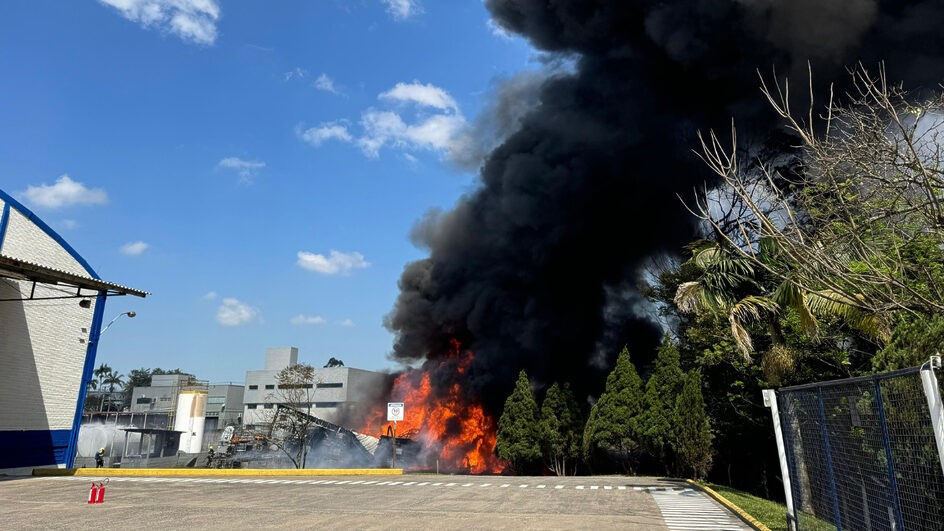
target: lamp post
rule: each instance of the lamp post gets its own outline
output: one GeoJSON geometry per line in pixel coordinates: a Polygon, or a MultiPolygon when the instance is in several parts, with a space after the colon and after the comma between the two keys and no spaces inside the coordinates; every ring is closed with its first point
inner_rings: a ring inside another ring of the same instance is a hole
{"type": "MultiPolygon", "coordinates": [[[[133,318],[136,316],[136,312],[132,311],[126,311],[128,312],[123,312],[115,316],[105,327],[101,329],[99,333],[99,337],[113,324],[122,316],[126,316],[129,318],[133,318]]],[[[100,411],[104,411],[104,403],[105,399],[103,398],[100,404],[100,411]]],[[[109,404],[111,400],[112,392],[108,392],[108,396],[109,404]]],[[[101,392],[104,393],[104,390],[101,392]]]]}
{"type": "Polygon", "coordinates": [[[134,318],[136,316],[136,312],[132,311],[127,311],[129,312],[124,312],[119,314],[112,319],[99,333],[99,335],[103,334],[111,325],[121,317],[126,315],[130,318],[134,318]]]}

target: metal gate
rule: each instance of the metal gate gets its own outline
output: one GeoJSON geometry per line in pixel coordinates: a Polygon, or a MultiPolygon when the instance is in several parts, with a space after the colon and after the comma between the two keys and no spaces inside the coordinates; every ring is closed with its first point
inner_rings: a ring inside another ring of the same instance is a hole
{"type": "Polygon", "coordinates": [[[783,476],[789,529],[911,530],[944,528],[944,414],[942,407],[940,387],[934,370],[941,368],[941,358],[936,356],[922,366],[881,374],[763,391],[765,405],[771,409],[783,476]]]}

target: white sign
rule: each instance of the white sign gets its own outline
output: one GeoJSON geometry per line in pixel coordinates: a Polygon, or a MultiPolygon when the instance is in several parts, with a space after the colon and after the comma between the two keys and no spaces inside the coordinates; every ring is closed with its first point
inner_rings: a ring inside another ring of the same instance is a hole
{"type": "Polygon", "coordinates": [[[387,403],[387,421],[402,421],[404,417],[404,403],[387,403]]]}

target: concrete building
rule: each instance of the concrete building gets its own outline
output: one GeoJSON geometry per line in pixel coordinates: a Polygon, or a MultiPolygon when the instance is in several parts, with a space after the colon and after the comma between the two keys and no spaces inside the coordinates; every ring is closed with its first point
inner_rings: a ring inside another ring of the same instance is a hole
{"type": "MultiPolygon", "coordinates": [[[[304,385],[303,392],[293,394],[304,397],[304,401],[290,400],[301,405],[305,412],[327,421],[343,425],[351,419],[359,417],[365,407],[375,406],[387,387],[388,375],[381,373],[346,367],[315,368],[313,382],[304,385]]],[[[248,426],[260,426],[268,423],[277,404],[288,402],[286,390],[280,388],[276,377],[283,368],[298,364],[298,349],[294,347],[266,349],[265,369],[246,372],[243,423],[248,426]]]]}
{"type": "Polygon", "coordinates": [[[17,474],[31,471],[35,467],[71,467],[74,461],[83,404],[94,367],[99,337],[105,317],[105,305],[108,297],[127,295],[145,297],[148,293],[102,280],[83,257],[36,215],[0,189],[0,448],[0,473],[17,474]]]}
{"type": "MultiPolygon", "coordinates": [[[[187,391],[201,391],[207,394],[205,413],[205,424],[204,429],[206,441],[212,441],[228,425],[240,425],[242,421],[244,402],[244,386],[240,384],[209,384],[205,381],[201,381],[189,374],[152,375],[150,386],[140,386],[133,389],[130,410],[134,413],[150,413],[152,425],[174,426],[178,400],[181,393],[187,391]],[[155,422],[161,415],[167,415],[165,422],[155,422]]],[[[204,447],[211,443],[204,442],[204,447]]]]}

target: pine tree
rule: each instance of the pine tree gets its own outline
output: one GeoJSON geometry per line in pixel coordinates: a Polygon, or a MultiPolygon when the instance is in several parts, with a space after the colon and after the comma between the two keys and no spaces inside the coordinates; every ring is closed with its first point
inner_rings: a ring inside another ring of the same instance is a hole
{"type": "Polygon", "coordinates": [[[567,474],[568,462],[574,467],[581,450],[581,419],[580,408],[568,383],[564,384],[563,389],[555,383],[548,389],[541,408],[540,432],[542,445],[542,451],[546,464],[553,472],[559,476],[567,474]]]}
{"type": "Polygon", "coordinates": [[[500,458],[511,462],[513,469],[519,473],[525,471],[528,467],[541,458],[541,450],[539,442],[539,414],[537,404],[533,396],[528,378],[525,371],[521,371],[514,390],[505,403],[502,415],[499,420],[495,454],[500,458]]]}
{"type": "Polygon", "coordinates": [[[607,376],[606,389],[592,409],[584,431],[583,444],[583,452],[586,459],[590,460],[596,456],[604,456],[615,461],[629,473],[634,471],[639,451],[639,423],[643,402],[642,381],[630,359],[629,351],[625,347],[619,354],[614,370],[607,376]]]}
{"type": "Polygon", "coordinates": [[[682,473],[694,479],[704,478],[710,470],[712,462],[712,435],[701,389],[701,372],[696,370],[691,372],[686,376],[683,389],[676,402],[675,413],[677,420],[675,427],[675,450],[678,459],[678,463],[682,473]]]}
{"type": "Polygon", "coordinates": [[[644,403],[645,410],[642,416],[643,445],[646,453],[663,465],[667,471],[675,469],[674,442],[675,433],[674,428],[677,423],[675,404],[684,384],[685,376],[680,365],[680,356],[677,347],[670,337],[666,334],[659,349],[654,370],[646,384],[644,403]]]}

